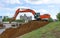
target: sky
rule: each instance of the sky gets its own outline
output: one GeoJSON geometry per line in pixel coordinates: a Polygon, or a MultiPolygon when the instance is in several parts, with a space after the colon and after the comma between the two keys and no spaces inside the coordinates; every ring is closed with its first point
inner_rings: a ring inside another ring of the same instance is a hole
{"type": "MultiPolygon", "coordinates": [[[[41,15],[44,14],[50,14],[53,19],[56,19],[57,12],[58,14],[60,11],[60,0],[0,0],[0,16],[6,16],[13,17],[15,13],[15,11],[19,8],[28,8],[34,10],[35,12],[39,12],[41,15]]],[[[30,13],[26,13],[27,17],[28,16],[32,16],[33,17],[32,13],[28,12],[30,13]]],[[[17,17],[18,19],[20,15],[24,15],[25,13],[19,13],[17,17]]]]}

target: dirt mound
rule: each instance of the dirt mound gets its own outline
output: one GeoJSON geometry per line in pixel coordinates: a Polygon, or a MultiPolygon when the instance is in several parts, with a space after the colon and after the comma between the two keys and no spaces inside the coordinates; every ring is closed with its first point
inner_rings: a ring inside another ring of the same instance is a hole
{"type": "Polygon", "coordinates": [[[4,24],[0,24],[0,29],[4,28],[5,26],[2,25],[4,24]]]}
{"type": "Polygon", "coordinates": [[[31,21],[29,22],[21,25],[17,28],[12,28],[6,29],[6,31],[1,34],[0,37],[1,38],[14,38],[22,35],[26,33],[30,32],[43,26],[47,24],[48,24],[48,22],[36,21],[31,21]]]}

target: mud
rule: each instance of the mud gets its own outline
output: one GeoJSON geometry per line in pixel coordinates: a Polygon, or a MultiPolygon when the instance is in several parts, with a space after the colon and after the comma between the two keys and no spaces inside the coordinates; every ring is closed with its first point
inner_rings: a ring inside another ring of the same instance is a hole
{"type": "Polygon", "coordinates": [[[20,23],[20,26],[17,28],[13,28],[5,29],[7,30],[3,32],[0,36],[0,38],[15,38],[19,36],[23,35],[30,32],[39,28],[46,25],[47,23],[48,25],[48,22],[36,21],[31,21],[27,23],[21,25],[20,23]]]}

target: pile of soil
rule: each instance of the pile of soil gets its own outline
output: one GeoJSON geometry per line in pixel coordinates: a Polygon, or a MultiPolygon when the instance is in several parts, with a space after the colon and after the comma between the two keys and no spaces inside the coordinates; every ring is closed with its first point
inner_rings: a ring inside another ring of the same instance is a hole
{"type": "Polygon", "coordinates": [[[0,24],[0,27],[3,27],[3,24],[0,24]]]}
{"type": "Polygon", "coordinates": [[[15,38],[19,36],[24,35],[26,33],[30,32],[39,28],[43,26],[44,26],[50,22],[48,22],[36,21],[30,21],[30,22],[23,24],[22,24],[17,28],[13,28],[5,29],[7,30],[3,32],[0,36],[0,38],[15,38]]]}
{"type": "Polygon", "coordinates": [[[4,28],[5,26],[2,25],[4,24],[0,24],[0,29],[4,28]]]}

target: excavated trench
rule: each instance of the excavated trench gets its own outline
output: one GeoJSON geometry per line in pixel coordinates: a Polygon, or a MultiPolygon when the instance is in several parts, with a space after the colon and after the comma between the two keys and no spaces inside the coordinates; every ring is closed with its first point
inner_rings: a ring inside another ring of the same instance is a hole
{"type": "Polygon", "coordinates": [[[44,26],[50,22],[48,22],[36,21],[30,21],[30,22],[23,24],[22,24],[17,28],[13,28],[5,29],[7,30],[3,32],[0,36],[0,38],[15,38],[19,36],[23,35],[27,33],[37,29],[43,26],[44,26]]]}

